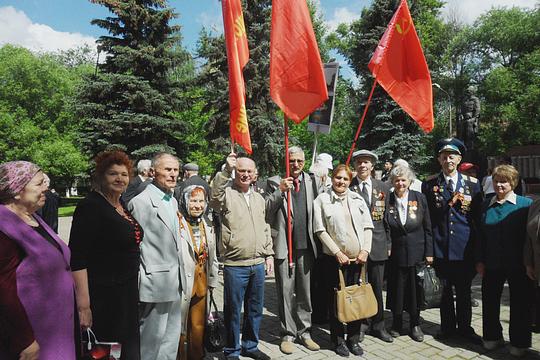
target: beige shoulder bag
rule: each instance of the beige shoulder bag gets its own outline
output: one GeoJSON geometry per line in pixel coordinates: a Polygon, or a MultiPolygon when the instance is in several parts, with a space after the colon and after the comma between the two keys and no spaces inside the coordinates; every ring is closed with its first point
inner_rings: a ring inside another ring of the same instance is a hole
{"type": "Polygon", "coordinates": [[[345,323],[368,318],[374,316],[378,310],[377,302],[372,287],[366,280],[366,264],[362,265],[360,284],[345,286],[344,274],[340,266],[339,271],[339,289],[336,289],[336,314],[339,321],[345,323]]]}

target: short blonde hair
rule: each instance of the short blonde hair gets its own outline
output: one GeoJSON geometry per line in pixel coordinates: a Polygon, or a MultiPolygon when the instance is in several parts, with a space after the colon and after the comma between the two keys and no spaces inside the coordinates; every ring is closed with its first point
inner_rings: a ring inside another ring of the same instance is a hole
{"type": "Polygon", "coordinates": [[[495,182],[495,178],[500,178],[500,179],[508,181],[513,189],[517,186],[519,179],[519,172],[514,166],[505,164],[495,167],[492,174],[492,178],[495,182]]]}

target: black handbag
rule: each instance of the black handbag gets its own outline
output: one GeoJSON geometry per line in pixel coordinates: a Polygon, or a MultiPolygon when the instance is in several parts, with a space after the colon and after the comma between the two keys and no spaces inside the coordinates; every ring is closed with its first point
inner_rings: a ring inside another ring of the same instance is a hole
{"type": "Polygon", "coordinates": [[[437,276],[434,268],[431,266],[424,263],[417,267],[416,277],[417,279],[419,291],[419,301],[418,303],[421,310],[440,307],[442,295],[442,285],[440,280],[437,276]]]}
{"type": "Polygon", "coordinates": [[[204,336],[204,344],[207,351],[212,352],[218,352],[222,351],[226,344],[226,340],[227,334],[225,325],[224,320],[222,316],[219,312],[213,296],[213,292],[210,290],[210,307],[206,323],[205,331],[204,336]]]}

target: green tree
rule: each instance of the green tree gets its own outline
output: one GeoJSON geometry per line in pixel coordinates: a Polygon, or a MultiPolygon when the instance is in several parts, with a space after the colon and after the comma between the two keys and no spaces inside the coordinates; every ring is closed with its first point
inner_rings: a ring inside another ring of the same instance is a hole
{"type": "Polygon", "coordinates": [[[80,90],[78,112],[83,119],[82,136],[81,140],[84,146],[90,153],[94,154],[112,145],[118,146],[137,156],[148,156],[159,150],[175,151],[180,157],[184,151],[185,125],[173,114],[179,110],[178,92],[180,88],[177,79],[180,75],[181,64],[186,61],[187,52],[180,46],[179,27],[170,25],[170,21],[177,16],[164,0],[129,0],[120,2],[115,0],[91,0],[92,2],[107,7],[114,16],[103,19],[96,19],[91,22],[109,31],[110,36],[101,36],[98,41],[100,50],[106,54],[105,62],[99,65],[99,72],[97,76],[88,76],[80,90]]]}
{"type": "Polygon", "coordinates": [[[54,183],[64,186],[70,185],[74,178],[87,168],[87,160],[76,146],[75,133],[79,126],[72,109],[71,100],[80,78],[80,73],[86,71],[78,66],[68,68],[52,55],[35,55],[25,49],[6,45],[0,49],[0,139],[0,162],[16,160],[28,160],[37,163],[52,178],[54,183]]]}

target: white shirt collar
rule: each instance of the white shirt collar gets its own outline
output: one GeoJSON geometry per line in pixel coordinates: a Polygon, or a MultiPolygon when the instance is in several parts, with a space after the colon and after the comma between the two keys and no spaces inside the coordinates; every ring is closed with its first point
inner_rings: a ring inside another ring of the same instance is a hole
{"type": "Polygon", "coordinates": [[[490,202],[489,206],[491,206],[495,203],[503,204],[507,201],[515,205],[517,201],[517,195],[512,191],[511,191],[507,194],[506,194],[505,198],[501,200],[498,200],[496,195],[492,197],[490,202]]]}
{"type": "Polygon", "coordinates": [[[358,177],[357,177],[360,188],[362,188],[364,181],[368,187],[369,188],[373,187],[372,186],[372,182],[371,177],[368,177],[366,180],[362,180],[358,177]]]}
{"type": "Polygon", "coordinates": [[[458,183],[458,173],[457,170],[453,176],[449,176],[443,173],[446,184],[448,184],[449,180],[451,179],[455,188],[458,183]]]}

